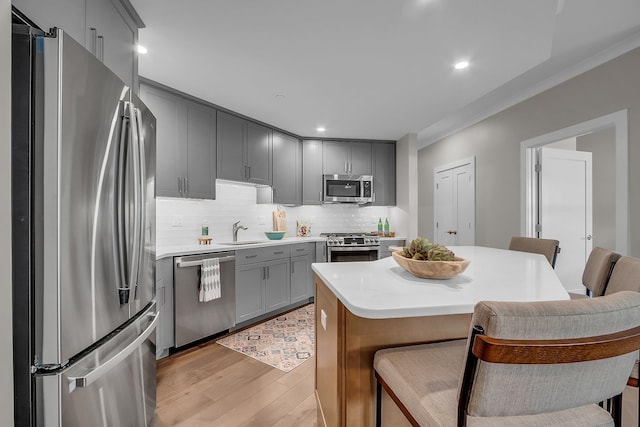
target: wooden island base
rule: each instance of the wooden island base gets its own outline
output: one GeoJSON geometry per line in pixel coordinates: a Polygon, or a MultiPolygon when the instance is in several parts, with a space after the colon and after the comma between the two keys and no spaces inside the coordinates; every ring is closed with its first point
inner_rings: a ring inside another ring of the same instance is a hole
{"type": "Polygon", "coordinates": [[[472,314],[464,314],[384,319],[368,319],[359,317],[351,313],[317,275],[314,274],[316,293],[316,368],[315,379],[318,410],[318,425],[327,427],[346,426],[375,426],[375,381],[373,371],[373,357],[378,349],[398,346],[463,338],[467,337],[472,314]],[[326,330],[323,326],[322,315],[326,315],[326,330]]]}

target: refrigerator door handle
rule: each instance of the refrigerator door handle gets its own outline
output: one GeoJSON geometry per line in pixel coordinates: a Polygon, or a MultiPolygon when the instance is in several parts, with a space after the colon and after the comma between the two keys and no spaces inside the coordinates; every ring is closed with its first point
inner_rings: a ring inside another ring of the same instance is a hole
{"type": "Polygon", "coordinates": [[[137,294],[137,288],[142,279],[142,272],[144,256],[145,246],[146,208],[146,171],[145,158],[146,160],[144,141],[142,134],[142,119],[140,109],[135,108],[136,126],[136,130],[138,146],[139,181],[140,195],[139,238],[138,263],[138,267],[136,283],[136,290],[134,293],[134,299],[137,294]]]}
{"type": "Polygon", "coordinates": [[[154,318],[153,320],[149,325],[138,337],[112,358],[87,374],[79,377],[68,377],[69,394],[77,388],[83,388],[87,387],[106,374],[113,368],[119,364],[141,345],[154,331],[158,321],[159,320],[158,313],[152,313],[147,315],[154,318]]]}
{"type": "Polygon", "coordinates": [[[141,209],[140,188],[140,162],[139,141],[138,139],[135,108],[132,102],[128,102],[129,122],[129,147],[131,151],[132,177],[133,181],[132,185],[133,199],[133,229],[130,237],[132,240],[131,253],[129,257],[130,261],[130,267],[127,287],[135,291],[138,276],[140,243],[139,239],[140,235],[140,213],[141,209]]]}
{"type": "Polygon", "coordinates": [[[117,265],[119,278],[118,291],[120,305],[129,303],[129,288],[127,284],[127,272],[128,266],[126,254],[127,253],[125,239],[126,234],[125,229],[126,225],[125,200],[126,153],[127,147],[127,122],[126,103],[125,103],[122,117],[121,132],[117,154],[117,166],[115,200],[115,212],[114,216],[115,222],[115,234],[117,242],[114,249],[117,253],[117,265]]]}

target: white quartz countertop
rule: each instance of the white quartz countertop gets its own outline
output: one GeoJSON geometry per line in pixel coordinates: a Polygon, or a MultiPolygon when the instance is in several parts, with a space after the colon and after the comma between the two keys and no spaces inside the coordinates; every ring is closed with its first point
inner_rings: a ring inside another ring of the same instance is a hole
{"type": "Polygon", "coordinates": [[[289,237],[278,240],[261,240],[251,244],[234,245],[222,244],[215,242],[215,241],[208,245],[197,245],[199,244],[187,245],[157,246],[156,259],[160,259],[168,257],[188,255],[219,252],[271,246],[287,244],[318,242],[323,242],[327,240],[323,237],[289,237]]]}
{"type": "Polygon", "coordinates": [[[472,261],[465,272],[451,279],[441,280],[417,278],[402,268],[390,257],[371,262],[314,263],[312,269],[352,314],[365,318],[376,319],[472,313],[476,303],[483,300],[514,301],[569,300],[568,293],[543,255],[474,246],[451,246],[452,250],[459,256],[472,261]]]}

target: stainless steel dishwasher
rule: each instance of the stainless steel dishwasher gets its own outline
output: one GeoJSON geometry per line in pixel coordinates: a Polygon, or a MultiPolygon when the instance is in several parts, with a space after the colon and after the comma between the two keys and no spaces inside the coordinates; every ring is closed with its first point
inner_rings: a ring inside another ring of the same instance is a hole
{"type": "Polygon", "coordinates": [[[220,332],[227,330],[235,325],[235,252],[229,251],[188,256],[176,257],[174,261],[175,346],[179,347],[220,332]],[[207,302],[199,302],[199,287],[202,261],[211,258],[218,258],[220,267],[221,297],[207,302]]]}

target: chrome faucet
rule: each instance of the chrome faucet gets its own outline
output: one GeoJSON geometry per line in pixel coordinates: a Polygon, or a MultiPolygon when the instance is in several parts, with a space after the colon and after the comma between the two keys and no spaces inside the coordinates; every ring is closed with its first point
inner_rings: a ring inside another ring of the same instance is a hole
{"type": "Polygon", "coordinates": [[[239,225],[240,223],[240,221],[239,221],[233,224],[233,242],[237,242],[237,236],[239,229],[246,230],[249,228],[243,225],[239,225]]]}

